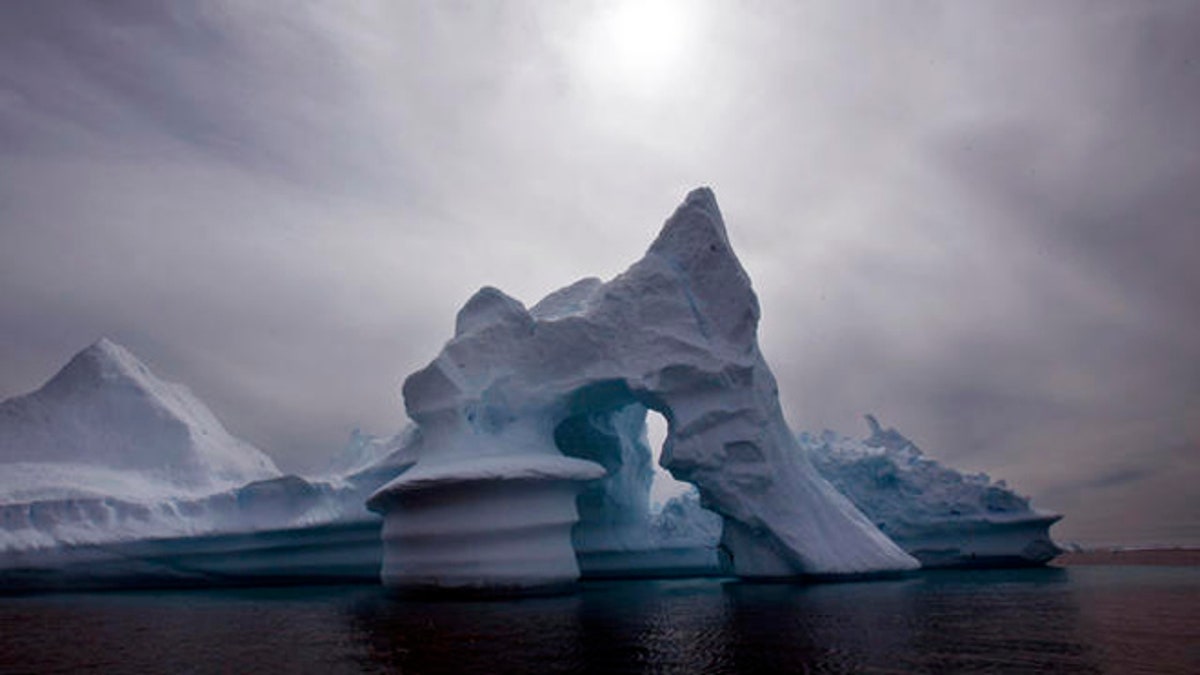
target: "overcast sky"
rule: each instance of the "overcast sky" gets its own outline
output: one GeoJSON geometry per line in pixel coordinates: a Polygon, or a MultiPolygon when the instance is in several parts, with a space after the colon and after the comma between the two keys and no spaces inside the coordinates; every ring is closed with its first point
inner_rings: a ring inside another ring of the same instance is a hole
{"type": "Polygon", "coordinates": [[[0,8],[0,398],[38,388],[75,352],[103,335],[127,346],[162,376],[189,385],[231,429],[295,471],[321,467],[355,428],[388,435],[406,423],[398,387],[407,374],[429,362],[451,334],[455,311],[480,285],[495,285],[528,304],[582,276],[610,277],[637,260],[688,188],[711,184],[763,307],[760,338],[793,428],[866,434],[859,415],[870,411],[952,466],[1005,478],[1042,507],[1067,513],[1055,536],[1090,543],[1200,543],[1200,60],[1200,2],[779,2],[731,1],[631,5],[595,2],[4,3],[0,8]]]}

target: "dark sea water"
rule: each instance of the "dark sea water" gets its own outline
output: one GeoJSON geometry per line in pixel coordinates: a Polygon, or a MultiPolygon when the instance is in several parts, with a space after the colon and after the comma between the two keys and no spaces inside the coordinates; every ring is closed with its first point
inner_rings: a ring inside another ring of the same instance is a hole
{"type": "Polygon", "coordinates": [[[335,587],[122,592],[0,597],[0,672],[311,672],[497,673],[512,672],[676,673],[865,672],[1023,672],[1200,673],[1200,567],[1080,567],[1006,571],[930,572],[900,579],[814,585],[742,583],[718,579],[588,582],[574,595],[510,600],[417,600],[394,597],[379,587],[335,587]]]}

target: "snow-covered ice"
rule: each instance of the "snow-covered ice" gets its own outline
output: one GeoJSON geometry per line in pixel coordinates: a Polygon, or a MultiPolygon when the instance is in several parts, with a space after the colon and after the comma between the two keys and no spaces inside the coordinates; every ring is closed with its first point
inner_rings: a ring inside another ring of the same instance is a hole
{"type": "MultiPolygon", "coordinates": [[[[916,445],[893,428],[883,429],[872,415],[865,416],[872,434],[861,440],[827,430],[818,434],[799,432],[798,441],[822,475],[859,507],[879,528],[926,567],[982,567],[1039,565],[1049,561],[1061,551],[1047,532],[1062,516],[1034,509],[1027,498],[1016,493],[1003,481],[995,481],[985,474],[961,473],[925,455],[916,445]]],[[[699,550],[717,545],[721,535],[720,522],[714,514],[702,509],[694,493],[672,499],[651,524],[656,547],[668,548],[680,544],[699,550]]]]}
{"type": "MultiPolygon", "coordinates": [[[[609,283],[587,278],[549,296],[531,309],[495,288],[480,289],[459,312],[454,336],[430,365],[408,377],[404,385],[405,406],[420,433],[416,472],[439,471],[446,477],[485,458],[573,457],[592,464],[600,476],[618,460],[622,446],[593,431],[618,426],[620,412],[635,403],[661,412],[669,423],[661,464],[677,478],[697,485],[704,505],[723,516],[723,543],[736,573],[745,576],[864,573],[915,568],[917,563],[816,472],[783,420],[775,380],[757,345],[758,302],[746,274],[732,250],[712,191],[699,188],[688,195],[641,260],[609,283]]],[[[388,539],[388,533],[428,518],[455,499],[470,500],[472,512],[506,511],[506,529],[534,528],[552,521],[558,538],[567,537],[560,525],[580,518],[573,498],[524,510],[512,500],[506,477],[496,477],[494,499],[485,503],[476,490],[454,489],[448,479],[436,483],[426,499],[402,476],[382,488],[371,500],[385,515],[385,582],[398,586],[510,584],[511,579],[488,577],[494,551],[471,536],[388,539]],[[422,563],[429,555],[460,560],[455,572],[442,577],[422,563]],[[484,571],[473,577],[457,573],[473,565],[484,571]]],[[[576,564],[568,540],[537,548],[535,563],[555,572],[543,581],[555,582],[576,564]]],[[[555,482],[560,494],[584,489],[582,472],[555,482]]],[[[619,520],[603,510],[583,517],[619,520]]],[[[536,586],[541,580],[529,575],[517,583],[536,586]]]]}
{"type": "Polygon", "coordinates": [[[883,429],[872,415],[865,416],[872,434],[862,441],[826,431],[818,435],[802,433],[799,441],[820,472],[849,498],[889,536],[928,567],[957,566],[1027,565],[1045,563],[1061,552],[1049,537],[1048,528],[1062,517],[1032,509],[1028,499],[1017,494],[1002,481],[993,481],[985,474],[963,474],[925,456],[917,446],[893,428],[883,429]]]}
{"type": "Polygon", "coordinates": [[[325,477],[309,478],[281,474],[266,454],[229,434],[208,408],[183,386],[161,380],[127,350],[105,339],[80,352],[41,389],[0,403],[0,577],[56,582],[203,579],[226,579],[243,575],[282,577],[302,574],[376,575],[379,561],[378,517],[366,510],[364,500],[374,489],[413,464],[405,453],[405,431],[390,440],[355,437],[325,477]],[[313,546],[313,540],[323,537],[332,549],[313,546]]]}

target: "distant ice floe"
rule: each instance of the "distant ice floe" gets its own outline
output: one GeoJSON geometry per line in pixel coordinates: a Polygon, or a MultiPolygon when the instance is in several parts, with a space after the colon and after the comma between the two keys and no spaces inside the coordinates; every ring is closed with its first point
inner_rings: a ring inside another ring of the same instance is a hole
{"type": "Polygon", "coordinates": [[[865,416],[872,434],[866,439],[858,440],[827,431],[817,435],[802,433],[798,439],[818,470],[889,536],[927,567],[1021,565],[1045,563],[1062,552],[1051,539],[1048,530],[1061,516],[1032,509],[1028,499],[1017,494],[1002,481],[994,481],[985,474],[963,474],[924,455],[918,447],[893,428],[883,429],[872,415],[865,416]]]}

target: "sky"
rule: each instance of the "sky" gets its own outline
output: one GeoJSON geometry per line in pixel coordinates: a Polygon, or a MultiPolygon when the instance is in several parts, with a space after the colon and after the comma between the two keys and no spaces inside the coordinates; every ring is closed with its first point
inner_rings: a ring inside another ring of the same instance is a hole
{"type": "Polygon", "coordinates": [[[128,347],[162,377],[189,385],[235,434],[266,450],[285,471],[318,470],[345,444],[353,428],[387,436],[403,427],[402,378],[435,358],[460,306],[479,286],[494,285],[528,304],[583,276],[611,277],[638,259],[689,188],[712,185],[764,311],[759,336],[792,428],[868,435],[860,416],[870,411],[952,467],[1002,477],[1039,507],[1067,514],[1054,536],[1087,544],[1200,544],[1200,67],[1200,2],[808,2],[651,0],[647,2],[107,2],[3,3],[0,7],[0,399],[34,390],[81,348],[104,335],[128,347]]]}

